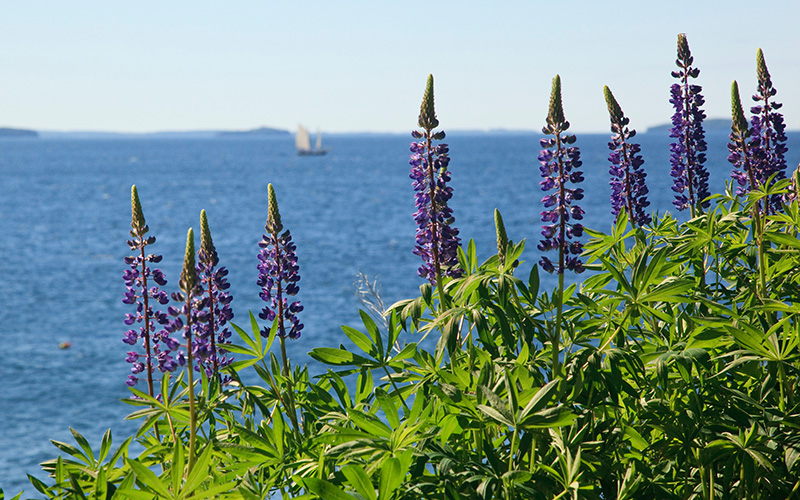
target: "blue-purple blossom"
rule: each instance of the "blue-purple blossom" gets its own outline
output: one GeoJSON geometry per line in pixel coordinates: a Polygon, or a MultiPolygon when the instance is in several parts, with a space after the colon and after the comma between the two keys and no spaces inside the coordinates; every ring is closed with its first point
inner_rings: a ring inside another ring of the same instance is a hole
{"type": "Polygon", "coordinates": [[[672,189],[676,194],[673,203],[678,210],[690,209],[693,216],[698,212],[710,207],[708,181],[708,173],[704,165],[706,158],[705,152],[707,148],[704,129],[702,125],[705,115],[701,108],[704,103],[701,86],[690,83],[690,79],[697,78],[700,69],[692,67],[693,61],[685,34],[678,34],[677,64],[680,70],[671,72],[673,77],[679,79],[680,83],[672,84],[670,92],[671,96],[670,101],[675,110],[670,131],[670,137],[678,140],[670,145],[670,163],[672,168],[670,173],[674,180],[672,189]]]}
{"type": "Polygon", "coordinates": [[[616,219],[622,209],[626,211],[631,222],[635,225],[643,226],[652,222],[650,215],[645,210],[649,205],[647,198],[648,189],[645,183],[646,174],[642,168],[644,161],[641,156],[639,144],[630,141],[635,135],[637,131],[628,128],[629,119],[624,114],[609,88],[605,86],[604,91],[611,122],[612,138],[608,145],[611,152],[609,156],[611,181],[610,179],[612,213],[616,219]]]}
{"type": "MultiPolygon", "coordinates": [[[[260,296],[267,304],[259,314],[260,319],[272,322],[278,317],[276,334],[282,339],[286,337],[293,339],[299,338],[304,325],[300,323],[297,314],[304,309],[299,301],[289,301],[290,297],[296,296],[299,291],[298,281],[300,280],[299,269],[295,252],[296,248],[292,240],[289,229],[284,232],[273,187],[269,183],[268,188],[269,207],[265,234],[259,244],[260,248],[258,269],[259,273],[258,284],[262,289],[260,296]]],[[[271,327],[264,327],[260,334],[265,337],[269,336],[271,327]]]]}
{"type": "Polygon", "coordinates": [[[554,263],[544,255],[539,263],[545,271],[563,274],[565,269],[579,273],[584,270],[582,262],[578,257],[583,249],[581,241],[568,241],[583,236],[583,225],[569,220],[582,221],[584,211],[572,202],[583,199],[583,189],[567,187],[583,181],[583,174],[578,168],[582,165],[579,149],[573,145],[576,141],[576,136],[563,133],[569,129],[569,122],[565,120],[562,105],[560,76],[556,75],[553,84],[547,123],[542,130],[544,134],[552,137],[540,139],[542,149],[538,157],[541,165],[540,170],[543,179],[540,183],[542,191],[555,191],[543,197],[542,201],[547,210],[541,211],[541,220],[550,224],[543,225],[542,234],[544,238],[537,247],[542,251],[556,250],[558,254],[558,262],[554,263]]]}
{"type": "Polygon", "coordinates": [[[198,253],[196,270],[202,292],[196,308],[195,339],[194,354],[198,367],[203,367],[209,378],[234,360],[224,348],[224,344],[230,344],[231,331],[226,324],[234,317],[230,305],[232,298],[227,290],[230,286],[226,278],[228,272],[225,267],[218,267],[219,258],[212,241],[205,209],[201,213],[201,243],[198,253]]]}
{"type": "Polygon", "coordinates": [[[140,373],[146,372],[149,394],[153,396],[153,369],[156,365],[162,372],[175,370],[175,361],[170,352],[178,348],[177,342],[170,337],[166,328],[169,321],[165,313],[154,308],[155,301],[162,306],[170,303],[167,294],[159,288],[167,283],[161,269],[151,269],[147,263],[158,263],[163,258],[159,255],[146,254],[145,248],[155,243],[155,237],[145,235],[150,231],[144,217],[135,184],[131,191],[132,220],[130,234],[132,239],[127,241],[128,245],[137,255],[125,257],[124,261],[130,268],[122,275],[126,286],[123,303],[136,306],[136,314],[126,314],[125,325],[142,324],[138,329],[131,329],[126,332],[122,342],[134,347],[141,340],[144,354],[133,351],[127,352],[126,361],[132,364],[131,373],[126,383],[130,386],[136,386],[140,373]],[[158,323],[162,328],[156,331],[158,323]],[[150,279],[156,286],[151,287],[150,279]]]}
{"type": "MultiPolygon", "coordinates": [[[[730,136],[728,161],[734,166],[731,176],[737,183],[736,194],[742,197],[764,183],[766,179],[763,176],[763,165],[764,155],[760,148],[760,138],[753,138],[744,115],[737,82],[735,80],[732,84],[731,96],[732,108],[732,124],[730,136]]],[[[755,207],[760,212],[760,201],[755,207]]]]}
{"type": "MultiPolygon", "coordinates": [[[[786,177],[786,166],[785,154],[788,150],[786,143],[787,139],[783,115],[777,111],[783,105],[771,99],[778,93],[771,83],[771,78],[765,62],[762,50],[758,48],[757,55],[757,73],[758,79],[757,92],[752,97],[754,101],[761,104],[751,107],[751,135],[754,146],[758,150],[753,153],[759,157],[758,174],[761,182],[767,183],[771,178],[773,183],[786,177]]],[[[774,213],[781,207],[781,199],[778,194],[770,198],[765,209],[767,213],[774,213]]]]}
{"type": "MultiPolygon", "coordinates": [[[[185,341],[186,352],[180,351],[176,357],[176,365],[181,366],[189,365],[190,370],[200,370],[194,365],[195,353],[197,349],[197,344],[194,334],[200,313],[200,308],[204,301],[202,295],[203,291],[200,287],[197,277],[195,259],[193,228],[189,228],[187,235],[187,243],[183,266],[179,282],[180,291],[172,294],[173,301],[180,304],[180,307],[171,306],[167,309],[172,318],[166,326],[167,331],[171,333],[180,333],[185,341]]],[[[188,379],[192,381],[191,373],[188,379]]]]}
{"type": "Polygon", "coordinates": [[[414,217],[417,226],[414,253],[422,258],[423,263],[418,270],[418,274],[435,285],[441,276],[459,277],[462,273],[458,262],[457,253],[460,242],[458,229],[453,226],[454,221],[453,212],[448,203],[452,197],[453,189],[447,185],[450,180],[448,148],[446,144],[433,145],[433,141],[440,141],[445,138],[445,131],[432,132],[439,124],[435,114],[433,88],[433,76],[429,75],[418,122],[423,131],[412,131],[412,137],[421,141],[411,143],[410,176],[415,194],[416,211],[414,217]]]}

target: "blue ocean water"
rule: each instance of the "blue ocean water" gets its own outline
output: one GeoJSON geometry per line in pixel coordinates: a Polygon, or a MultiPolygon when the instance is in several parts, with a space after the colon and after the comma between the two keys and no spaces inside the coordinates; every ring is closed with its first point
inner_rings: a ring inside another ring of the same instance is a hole
{"type": "MultiPolygon", "coordinates": [[[[313,347],[347,343],[339,325],[359,326],[358,303],[353,284],[359,271],[379,281],[386,304],[414,296],[423,282],[415,273],[420,262],[411,252],[414,243],[413,194],[408,173],[408,135],[341,135],[327,138],[328,156],[298,157],[288,136],[266,138],[78,140],[0,140],[0,277],[0,338],[3,346],[0,364],[0,487],[12,495],[22,489],[33,493],[25,474],[45,479],[37,464],[57,455],[49,439],[71,442],[70,425],[96,444],[109,427],[118,442],[135,430],[137,423],[123,420],[132,408],[119,401],[129,396],[125,382],[130,367],[124,360],[128,346],[121,342],[127,305],[121,303],[130,214],[130,187],[136,183],[151,232],[158,239],[152,250],[165,256],[160,265],[169,280],[166,290],[176,290],[187,228],[198,229],[200,210],[205,208],[222,265],[228,267],[236,323],[247,324],[247,311],[259,311],[256,256],[266,216],[266,184],[274,184],[284,224],[291,231],[298,248],[304,328],[302,339],[288,344],[293,363],[309,363],[313,373],[321,370],[305,353],[313,347]],[[71,349],[58,349],[61,342],[70,342],[71,349]]],[[[537,134],[450,134],[454,196],[451,203],[463,240],[475,239],[480,258],[494,254],[493,209],[500,208],[511,240],[529,239],[520,274],[525,276],[540,256],[536,248],[541,224],[537,134]]],[[[585,225],[600,230],[610,228],[607,135],[578,135],[585,175],[585,225]]],[[[640,134],[653,211],[673,211],[669,172],[669,138],[664,134],[640,134]]],[[[710,133],[708,154],[712,191],[721,191],[729,175],[725,134],[710,133]]],[[[788,162],[792,170],[800,158],[800,133],[790,133],[788,162]]],[[[545,277],[543,286],[552,287],[555,281],[545,277]]]]}

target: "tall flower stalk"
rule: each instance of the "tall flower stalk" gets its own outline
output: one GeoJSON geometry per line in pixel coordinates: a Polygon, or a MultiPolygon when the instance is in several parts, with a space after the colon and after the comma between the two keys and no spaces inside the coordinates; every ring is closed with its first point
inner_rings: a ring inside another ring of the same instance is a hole
{"type": "Polygon", "coordinates": [[[221,382],[225,382],[220,375],[220,370],[230,364],[233,360],[223,346],[230,343],[231,332],[226,324],[234,317],[230,305],[232,296],[226,291],[230,286],[226,278],[228,272],[225,267],[218,267],[219,258],[212,239],[205,210],[201,210],[201,243],[197,255],[196,271],[203,293],[202,302],[198,308],[197,322],[195,326],[196,338],[195,352],[199,366],[203,367],[208,377],[217,376],[221,382]]]}
{"type": "Polygon", "coordinates": [[[163,329],[157,330],[156,324],[167,325],[169,321],[165,313],[154,309],[154,302],[164,306],[170,302],[167,293],[159,288],[167,283],[161,269],[151,269],[147,263],[160,263],[162,256],[146,253],[146,248],[156,242],[155,236],[147,236],[149,229],[144,217],[136,186],[131,187],[131,198],[132,218],[130,234],[132,239],[127,242],[136,255],[125,257],[124,262],[131,267],[123,275],[126,287],[123,303],[136,306],[136,314],[126,314],[125,323],[130,326],[140,322],[141,328],[128,330],[122,341],[134,347],[141,339],[144,350],[144,355],[134,351],[128,352],[126,360],[133,365],[127,383],[131,387],[136,385],[139,379],[137,375],[145,371],[148,394],[154,397],[153,371],[155,364],[163,372],[172,372],[177,365],[169,352],[178,348],[178,343],[163,329]],[[150,279],[156,286],[152,286],[150,279]]]}
{"type": "Polygon", "coordinates": [[[672,176],[674,180],[672,189],[676,194],[673,203],[678,210],[690,209],[692,218],[710,206],[708,182],[708,173],[704,165],[706,158],[705,152],[707,148],[702,122],[706,116],[701,107],[704,103],[701,86],[691,83],[699,74],[699,69],[692,67],[693,60],[685,34],[678,34],[676,65],[680,68],[671,75],[680,81],[672,85],[670,102],[675,110],[670,131],[670,137],[677,140],[670,145],[671,155],[670,160],[672,176]]]}
{"type": "MultiPolygon", "coordinates": [[[[737,194],[741,196],[761,187],[767,180],[764,176],[764,154],[760,147],[760,139],[752,137],[752,131],[748,128],[742,106],[737,82],[733,81],[731,91],[732,124],[728,148],[730,152],[728,159],[734,166],[731,176],[737,181],[737,194]]],[[[763,234],[764,230],[763,224],[769,200],[766,198],[755,200],[752,209],[752,215],[753,233],[757,248],[760,291],[764,291],[766,287],[763,234]]]]}
{"type": "Polygon", "coordinates": [[[545,209],[541,214],[542,221],[548,223],[543,226],[542,234],[544,238],[537,247],[542,251],[558,251],[557,263],[553,263],[547,256],[543,256],[539,263],[545,271],[558,273],[559,282],[556,326],[552,340],[553,364],[553,377],[557,377],[560,371],[559,358],[558,359],[563,306],[564,274],[566,269],[580,274],[584,268],[578,255],[582,253],[583,247],[580,241],[568,241],[582,237],[583,226],[570,220],[582,220],[584,211],[572,202],[583,199],[583,189],[567,187],[583,181],[583,174],[578,168],[582,165],[579,149],[573,145],[576,141],[576,135],[565,134],[571,124],[565,119],[562,105],[560,76],[556,75],[553,81],[548,116],[542,131],[547,137],[540,140],[542,149],[539,154],[540,170],[543,180],[539,183],[543,191],[554,191],[542,198],[545,209]]]}
{"type": "MultiPolygon", "coordinates": [[[[777,92],[772,83],[770,74],[766,65],[762,50],[759,48],[757,52],[757,92],[751,98],[759,104],[750,108],[752,114],[751,121],[751,133],[759,160],[759,175],[762,181],[771,185],[775,182],[785,178],[787,168],[785,157],[787,151],[784,119],[781,113],[777,111],[783,105],[773,100],[777,92]]],[[[764,210],[766,214],[774,214],[781,206],[781,199],[780,195],[774,195],[765,203],[764,210]]]]}
{"type": "Polygon", "coordinates": [[[609,171],[610,175],[612,213],[616,221],[622,208],[626,211],[631,222],[635,226],[650,224],[652,220],[646,209],[650,204],[647,200],[648,189],[645,183],[646,175],[645,171],[641,168],[644,162],[640,154],[641,149],[639,144],[629,141],[636,135],[636,131],[628,128],[629,120],[624,114],[609,88],[605,85],[604,93],[610,117],[612,136],[608,145],[611,152],[608,159],[611,164],[609,171]]]}
{"type": "Polygon", "coordinates": [[[412,166],[410,176],[415,194],[416,211],[414,217],[417,224],[415,254],[422,258],[423,263],[417,271],[420,276],[429,280],[431,284],[438,287],[441,300],[446,300],[442,288],[442,280],[443,276],[458,277],[463,273],[456,258],[460,241],[458,236],[459,232],[453,225],[454,221],[453,212],[448,203],[452,196],[454,190],[446,184],[450,181],[448,148],[447,144],[434,145],[434,141],[440,141],[445,138],[445,131],[432,132],[439,125],[434,106],[433,76],[429,75],[419,115],[418,124],[421,130],[412,131],[412,137],[422,141],[412,142],[410,149],[412,153],[409,163],[412,166]]]}
{"type": "Polygon", "coordinates": [[[572,202],[581,200],[584,196],[582,188],[570,188],[569,186],[583,182],[583,172],[577,169],[582,165],[579,148],[572,146],[576,141],[576,135],[564,134],[571,124],[565,120],[562,105],[560,76],[556,75],[553,81],[547,124],[541,129],[545,135],[552,136],[539,140],[542,148],[539,155],[540,171],[543,179],[540,183],[542,191],[553,191],[541,198],[546,210],[541,212],[541,220],[549,224],[543,225],[542,234],[544,238],[537,247],[543,252],[554,250],[558,252],[557,262],[553,262],[546,256],[542,256],[539,263],[545,271],[563,276],[565,270],[581,273],[584,269],[581,261],[577,256],[584,250],[580,241],[568,241],[583,236],[583,225],[569,220],[581,221],[585,212],[572,202]]]}
{"type": "Polygon", "coordinates": [[[179,282],[181,292],[175,295],[176,300],[184,300],[182,312],[185,318],[185,324],[183,330],[186,342],[188,390],[190,422],[188,469],[191,473],[195,459],[197,414],[195,404],[193,365],[194,357],[193,328],[197,316],[197,312],[194,306],[197,298],[202,292],[199,288],[197,279],[195,259],[195,250],[193,229],[189,228],[187,235],[186,248],[183,267],[179,282]]]}
{"type": "MultiPolygon", "coordinates": [[[[268,184],[268,215],[265,227],[266,233],[259,244],[260,248],[258,269],[259,273],[258,284],[262,289],[260,296],[267,304],[259,314],[260,319],[272,322],[277,318],[276,326],[278,330],[276,334],[280,340],[284,374],[289,375],[289,365],[285,345],[285,338],[296,339],[300,337],[304,324],[300,323],[297,314],[304,309],[298,300],[289,303],[289,297],[295,297],[299,291],[298,283],[300,279],[295,247],[288,229],[284,231],[273,186],[268,184]]],[[[272,327],[264,327],[261,332],[262,336],[268,337],[272,327]]]]}

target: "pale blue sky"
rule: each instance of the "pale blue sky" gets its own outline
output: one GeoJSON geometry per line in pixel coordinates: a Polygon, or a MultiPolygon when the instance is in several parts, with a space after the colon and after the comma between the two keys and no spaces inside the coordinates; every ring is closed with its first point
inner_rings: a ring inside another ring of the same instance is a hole
{"type": "Polygon", "coordinates": [[[728,117],[730,81],[737,79],[746,98],[755,90],[755,53],[762,47],[790,128],[800,128],[800,1],[702,1],[532,1],[512,0],[400,2],[343,0],[241,1],[20,1],[0,0],[0,125],[47,130],[155,131],[166,130],[245,129],[264,126],[294,129],[298,123],[328,131],[406,132],[414,127],[427,74],[435,74],[437,112],[444,129],[540,129],[546,115],[551,81],[556,72],[562,76],[565,114],[576,132],[606,131],[609,125],[601,87],[609,85],[636,129],[667,122],[671,114],[668,97],[678,32],[686,32],[698,68],[710,117],[728,117]]]}

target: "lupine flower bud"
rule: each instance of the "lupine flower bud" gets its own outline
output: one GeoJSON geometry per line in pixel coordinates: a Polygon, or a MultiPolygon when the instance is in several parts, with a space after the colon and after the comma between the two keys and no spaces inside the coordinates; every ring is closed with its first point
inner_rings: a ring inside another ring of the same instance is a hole
{"type": "Polygon", "coordinates": [[[419,127],[429,131],[439,126],[439,122],[436,116],[434,106],[434,95],[433,76],[429,75],[427,80],[426,87],[420,111],[418,122],[419,127]]]}
{"type": "MultiPolygon", "coordinates": [[[[134,229],[138,229],[140,230],[146,228],[146,225],[141,205],[139,198],[137,189],[134,184],[131,189],[131,197],[132,219],[131,227],[134,229]]],[[[145,229],[144,232],[148,232],[145,229]]]]}
{"type": "Polygon", "coordinates": [[[193,229],[189,228],[187,235],[186,249],[185,254],[183,267],[178,285],[185,295],[192,296],[197,285],[196,267],[195,260],[195,253],[193,229]]]}
{"type": "Polygon", "coordinates": [[[271,233],[280,233],[283,229],[279,212],[276,198],[272,184],[268,184],[268,216],[266,226],[267,231],[271,233]]]}
{"type": "Polygon", "coordinates": [[[741,196],[745,195],[764,181],[760,167],[763,161],[763,153],[760,149],[758,138],[754,142],[751,138],[751,133],[744,115],[737,82],[733,81],[731,89],[731,100],[732,122],[730,137],[728,148],[730,152],[728,159],[734,166],[731,176],[737,183],[737,194],[741,196]]]}
{"type": "Polygon", "coordinates": [[[499,210],[495,208],[494,215],[497,238],[497,244],[498,254],[501,265],[505,263],[505,259],[508,249],[508,241],[506,232],[501,214],[499,210]]]}

